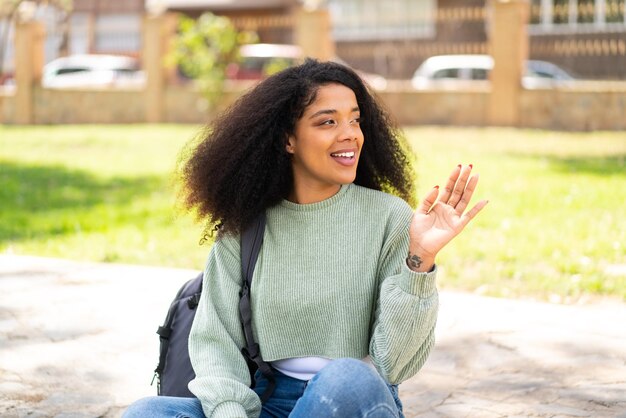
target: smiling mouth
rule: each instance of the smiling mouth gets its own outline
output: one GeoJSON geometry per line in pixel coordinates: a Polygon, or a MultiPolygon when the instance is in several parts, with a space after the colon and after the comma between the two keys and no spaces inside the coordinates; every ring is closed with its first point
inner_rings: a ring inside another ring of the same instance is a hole
{"type": "Polygon", "coordinates": [[[357,151],[342,151],[340,152],[331,153],[330,155],[333,160],[339,164],[346,167],[351,167],[355,165],[357,161],[357,151]]]}
{"type": "Polygon", "coordinates": [[[331,153],[331,156],[335,158],[350,158],[350,159],[355,157],[355,152],[353,151],[349,152],[345,152],[335,153],[331,153]]]}

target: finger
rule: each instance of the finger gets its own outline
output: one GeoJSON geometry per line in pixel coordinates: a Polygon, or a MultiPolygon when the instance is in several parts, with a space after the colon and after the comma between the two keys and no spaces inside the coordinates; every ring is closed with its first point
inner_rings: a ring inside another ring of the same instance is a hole
{"type": "Polygon", "coordinates": [[[470,165],[462,168],[451,195],[447,202],[448,205],[455,207],[460,200],[467,183],[469,176],[473,167],[471,163],[470,165]]]}
{"type": "Polygon", "coordinates": [[[430,211],[436,200],[439,193],[439,186],[434,186],[427,194],[424,199],[419,206],[418,211],[419,213],[426,214],[430,211]]]}
{"type": "Polygon", "coordinates": [[[464,212],[468,205],[474,192],[477,185],[479,179],[479,175],[475,174],[470,177],[462,196],[455,208],[456,214],[460,215],[464,212]]]}
{"type": "Polygon", "coordinates": [[[440,202],[447,203],[454,189],[457,180],[461,172],[462,165],[460,163],[452,172],[444,188],[440,197],[440,202]]]}
{"type": "Polygon", "coordinates": [[[462,216],[461,219],[463,227],[465,227],[483,208],[490,202],[487,200],[484,200],[480,201],[471,209],[462,216]]]}

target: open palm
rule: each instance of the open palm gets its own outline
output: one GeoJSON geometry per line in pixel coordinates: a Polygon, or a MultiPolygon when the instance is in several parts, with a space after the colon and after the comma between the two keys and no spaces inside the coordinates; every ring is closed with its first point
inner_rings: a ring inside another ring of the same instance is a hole
{"type": "Polygon", "coordinates": [[[458,165],[451,174],[444,189],[440,192],[439,187],[435,186],[426,196],[415,213],[410,226],[410,253],[417,256],[422,260],[434,262],[434,258],[440,250],[462,231],[467,224],[480,212],[489,201],[484,200],[480,201],[473,207],[465,213],[478,182],[478,175],[470,175],[472,169],[471,165],[464,167],[458,165]]]}

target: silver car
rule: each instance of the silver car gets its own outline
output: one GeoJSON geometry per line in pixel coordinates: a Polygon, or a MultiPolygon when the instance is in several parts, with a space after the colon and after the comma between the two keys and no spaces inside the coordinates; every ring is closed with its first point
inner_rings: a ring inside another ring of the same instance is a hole
{"type": "MultiPolygon", "coordinates": [[[[488,55],[477,55],[446,55],[434,56],[426,59],[415,72],[411,82],[413,87],[418,90],[422,90],[434,88],[457,88],[461,86],[474,86],[488,81],[490,72],[494,66],[494,59],[488,55]]],[[[523,87],[529,89],[551,87],[562,85],[574,79],[571,75],[561,68],[550,62],[529,59],[526,63],[526,72],[522,79],[523,87]]]]}

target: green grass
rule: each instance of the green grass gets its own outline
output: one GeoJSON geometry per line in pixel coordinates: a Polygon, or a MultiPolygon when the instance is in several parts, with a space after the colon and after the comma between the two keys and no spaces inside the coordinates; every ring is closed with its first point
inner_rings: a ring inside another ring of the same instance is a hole
{"type": "MultiPolygon", "coordinates": [[[[458,163],[472,163],[482,177],[476,199],[487,198],[491,202],[469,228],[442,252],[439,259],[441,268],[440,283],[443,288],[470,290],[492,295],[535,297],[569,302],[596,295],[607,295],[626,300],[626,275],[612,273],[617,265],[626,265],[626,133],[565,133],[495,129],[406,128],[406,132],[418,156],[416,177],[420,196],[435,184],[443,185],[451,169],[458,163]]],[[[197,244],[203,227],[174,209],[174,193],[171,175],[180,149],[197,131],[198,127],[167,125],[129,126],[0,127],[0,251],[77,259],[201,268],[209,248],[197,244]]]]}
{"type": "Polygon", "coordinates": [[[614,265],[626,265],[626,135],[622,133],[564,133],[494,129],[407,129],[418,156],[418,188],[424,190],[436,183],[441,184],[455,163],[473,163],[481,178],[476,198],[487,198],[491,202],[461,236],[441,253],[440,263],[445,271],[443,286],[474,290],[500,296],[532,295],[555,300],[574,301],[586,295],[613,295],[626,300],[626,276],[608,273],[614,265]]]}
{"type": "Polygon", "coordinates": [[[183,144],[195,134],[196,128],[185,126],[67,126],[63,127],[0,127],[0,251],[77,259],[202,268],[208,249],[197,245],[203,227],[175,210],[173,175],[177,155],[183,144]]]}

